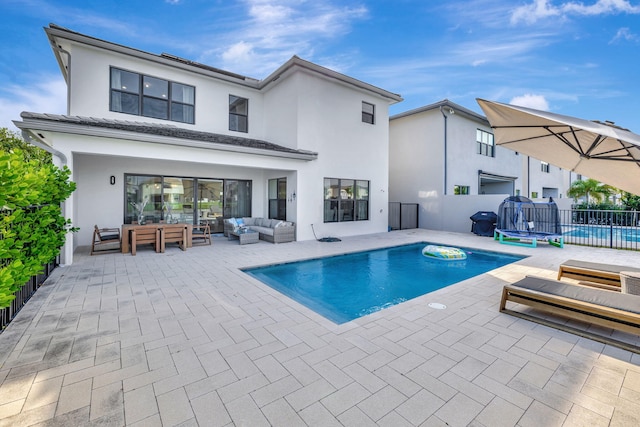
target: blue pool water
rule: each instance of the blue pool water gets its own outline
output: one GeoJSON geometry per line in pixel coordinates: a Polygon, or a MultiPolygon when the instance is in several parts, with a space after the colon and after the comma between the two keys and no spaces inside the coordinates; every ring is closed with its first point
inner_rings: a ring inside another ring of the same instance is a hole
{"type": "Polygon", "coordinates": [[[465,248],[467,259],[463,261],[446,261],[430,259],[423,256],[421,250],[428,242],[298,262],[248,269],[244,271],[283,294],[295,300],[336,323],[343,323],[442,288],[524,258],[523,256],[496,253],[465,248]]]}
{"type": "Polygon", "coordinates": [[[640,232],[638,228],[634,227],[616,227],[589,225],[572,225],[568,226],[563,226],[563,229],[568,231],[562,233],[566,236],[589,239],[608,239],[612,238],[617,241],[640,242],[640,232]]]}

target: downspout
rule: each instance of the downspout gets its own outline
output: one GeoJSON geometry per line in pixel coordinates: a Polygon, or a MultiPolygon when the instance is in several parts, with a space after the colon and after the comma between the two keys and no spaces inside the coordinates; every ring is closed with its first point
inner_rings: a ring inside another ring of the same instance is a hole
{"type": "Polygon", "coordinates": [[[444,119],[444,181],[444,189],[443,194],[447,196],[447,116],[444,112],[441,105],[440,107],[439,107],[439,108],[442,115],[444,119]]]}
{"type": "Polygon", "coordinates": [[[527,156],[527,197],[530,198],[531,198],[530,182],[530,156],[527,156]]]}

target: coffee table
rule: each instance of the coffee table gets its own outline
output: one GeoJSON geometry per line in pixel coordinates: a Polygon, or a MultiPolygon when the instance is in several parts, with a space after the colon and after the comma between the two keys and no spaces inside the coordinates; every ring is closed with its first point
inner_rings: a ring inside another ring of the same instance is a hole
{"type": "Polygon", "coordinates": [[[234,239],[238,239],[240,245],[258,243],[259,239],[259,232],[249,229],[244,229],[242,230],[230,231],[228,235],[228,239],[230,240],[234,239]]]}

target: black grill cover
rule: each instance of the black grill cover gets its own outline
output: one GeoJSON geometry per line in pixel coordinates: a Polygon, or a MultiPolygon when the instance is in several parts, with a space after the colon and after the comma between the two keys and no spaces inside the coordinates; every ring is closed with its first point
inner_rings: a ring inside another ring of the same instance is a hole
{"type": "Polygon", "coordinates": [[[472,222],[472,226],[471,231],[476,234],[482,236],[493,236],[496,225],[498,218],[497,214],[493,212],[487,211],[479,211],[472,215],[470,218],[472,222]]]}

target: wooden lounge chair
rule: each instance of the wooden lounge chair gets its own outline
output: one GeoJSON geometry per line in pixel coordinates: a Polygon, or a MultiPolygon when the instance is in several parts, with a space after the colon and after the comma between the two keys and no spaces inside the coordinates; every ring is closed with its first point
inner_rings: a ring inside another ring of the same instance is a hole
{"type": "Polygon", "coordinates": [[[137,244],[146,244],[151,243],[154,247],[156,252],[160,252],[161,245],[160,236],[160,229],[153,227],[151,228],[139,228],[131,230],[131,250],[132,256],[135,256],[137,251],[137,244]]]}
{"type": "Polygon", "coordinates": [[[622,341],[587,330],[578,329],[567,325],[561,318],[556,321],[552,317],[559,316],[574,319],[640,336],[640,296],[613,292],[607,290],[571,284],[553,280],[528,276],[513,284],[504,287],[500,304],[500,311],[601,342],[620,347],[640,354],[640,347],[630,343],[622,341]],[[505,308],[508,302],[526,305],[551,316],[539,316],[534,312],[529,311],[526,313],[505,308]]]}
{"type": "Polygon", "coordinates": [[[571,259],[562,263],[559,267],[558,276],[558,280],[565,278],[569,278],[587,282],[582,284],[584,284],[605,289],[620,291],[621,284],[620,275],[620,271],[627,271],[640,272],[640,268],[611,264],[582,261],[571,259]]]}
{"type": "Polygon", "coordinates": [[[90,255],[93,255],[97,253],[104,253],[117,252],[121,251],[121,239],[120,230],[117,228],[99,228],[96,224],[94,227],[93,237],[90,255]]]}
{"type": "Polygon", "coordinates": [[[207,245],[205,244],[211,245],[212,241],[211,240],[211,235],[210,228],[209,224],[204,224],[202,225],[197,225],[193,227],[192,232],[192,245],[207,245]]]}
{"type": "Polygon", "coordinates": [[[160,252],[164,253],[165,251],[166,243],[178,243],[179,247],[185,252],[187,245],[187,227],[183,224],[166,224],[162,229],[160,236],[160,252]]]}

